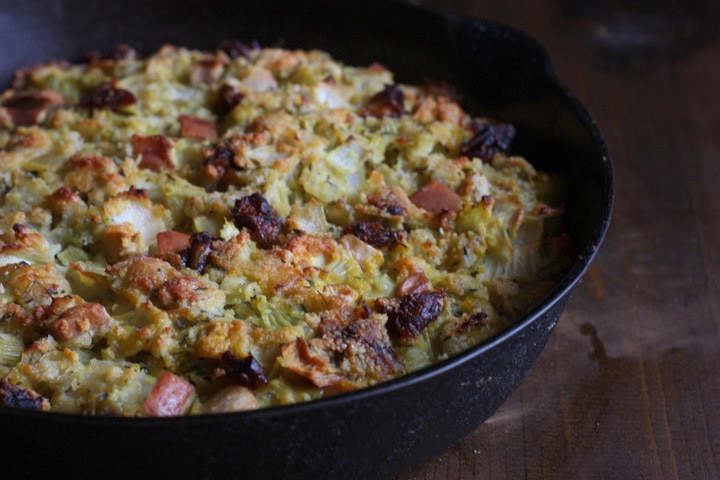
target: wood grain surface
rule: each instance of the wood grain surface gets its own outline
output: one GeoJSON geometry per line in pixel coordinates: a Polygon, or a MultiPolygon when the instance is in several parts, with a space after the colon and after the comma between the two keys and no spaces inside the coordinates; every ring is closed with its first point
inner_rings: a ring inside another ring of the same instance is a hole
{"type": "Polygon", "coordinates": [[[673,1],[669,0],[612,1],[556,0],[525,1],[415,0],[420,4],[506,24],[527,32],[547,47],[561,80],[576,94],[597,122],[609,146],[616,174],[615,208],[610,230],[593,266],[560,321],[533,372],[496,415],[447,452],[397,479],[401,480],[492,479],[720,479],[720,2],[714,0],[673,1]]]}

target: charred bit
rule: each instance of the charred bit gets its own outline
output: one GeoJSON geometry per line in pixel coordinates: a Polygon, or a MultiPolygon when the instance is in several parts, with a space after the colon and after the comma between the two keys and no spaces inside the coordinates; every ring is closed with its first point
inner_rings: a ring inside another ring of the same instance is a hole
{"type": "Polygon", "coordinates": [[[446,292],[439,290],[427,292],[415,292],[400,297],[396,303],[380,302],[376,305],[380,313],[385,313],[388,318],[388,329],[400,337],[401,341],[408,341],[415,337],[434,320],[439,316],[443,309],[446,292]]]}
{"type": "Polygon", "coordinates": [[[494,153],[507,153],[515,136],[515,127],[511,124],[507,123],[491,123],[483,119],[474,119],[472,125],[474,136],[461,144],[461,154],[470,157],[477,157],[481,159],[485,162],[491,161],[494,153]]]}
{"type": "Polygon", "coordinates": [[[190,246],[178,253],[182,259],[183,265],[198,272],[202,272],[205,268],[208,262],[210,253],[213,251],[212,244],[216,240],[209,232],[201,232],[193,234],[190,238],[190,246]]]}
{"type": "Polygon", "coordinates": [[[370,245],[377,248],[392,248],[405,240],[408,234],[403,230],[391,230],[387,228],[380,223],[376,222],[356,222],[345,227],[345,233],[353,234],[361,240],[370,245]]]}
{"type": "Polygon", "coordinates": [[[224,84],[219,88],[213,111],[220,116],[224,116],[228,114],[242,101],[243,97],[241,92],[230,85],[224,84]]]}
{"type": "Polygon", "coordinates": [[[268,383],[268,381],[261,366],[251,354],[245,357],[236,356],[231,351],[225,351],[222,355],[216,372],[232,382],[254,390],[268,383]]]}
{"type": "Polygon", "coordinates": [[[237,40],[224,40],[218,45],[218,49],[224,52],[232,59],[240,57],[248,58],[252,51],[260,49],[260,44],[255,39],[249,43],[247,43],[237,40]]]}
{"type": "Polygon", "coordinates": [[[129,106],[136,103],[137,99],[130,91],[116,87],[114,82],[103,82],[94,88],[85,96],[81,102],[82,106],[91,108],[108,109],[112,110],[129,106]]]}
{"type": "Polygon", "coordinates": [[[286,231],[286,227],[283,221],[278,215],[275,209],[270,205],[262,194],[258,193],[250,195],[236,200],[232,213],[235,225],[240,229],[247,229],[251,237],[262,249],[268,249],[279,243],[279,236],[286,231]]]}
{"type": "Polygon", "coordinates": [[[369,103],[362,111],[363,115],[378,117],[391,117],[396,118],[401,116],[405,113],[404,102],[404,95],[400,87],[396,84],[387,84],[384,89],[376,94],[371,98],[369,103]]]}
{"type": "Polygon", "coordinates": [[[49,410],[50,404],[48,399],[31,390],[28,390],[12,384],[4,378],[0,380],[0,405],[11,407],[34,410],[49,410]]]}

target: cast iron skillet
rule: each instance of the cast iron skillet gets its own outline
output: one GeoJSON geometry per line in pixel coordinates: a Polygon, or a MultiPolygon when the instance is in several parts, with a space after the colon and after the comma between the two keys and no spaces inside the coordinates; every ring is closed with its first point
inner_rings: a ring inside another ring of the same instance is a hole
{"type": "Polygon", "coordinates": [[[52,471],[57,478],[136,478],[355,479],[389,478],[438,455],[479,426],[515,390],[534,364],[572,293],[593,258],[607,228],[612,204],[612,169],[604,141],[588,113],[556,79],[545,51],[529,37],[498,24],[447,16],[399,2],[368,1],[349,4],[332,0],[302,2],[261,0],[252,2],[210,0],[161,2],[130,0],[119,2],[72,0],[0,0],[0,86],[8,86],[15,68],[58,59],[81,61],[89,50],[109,51],[120,43],[128,43],[146,54],[167,43],[199,48],[214,48],[222,39],[258,40],[262,45],[325,49],[348,64],[365,65],[378,61],[396,72],[398,81],[444,80],[458,85],[472,112],[515,123],[518,133],[514,148],[540,168],[564,172],[574,181],[568,204],[568,228],[578,245],[577,261],[552,294],[513,327],[490,341],[435,366],[372,388],[304,404],[243,413],[164,419],[98,418],[0,408],[0,478],[31,477],[52,471]]]}

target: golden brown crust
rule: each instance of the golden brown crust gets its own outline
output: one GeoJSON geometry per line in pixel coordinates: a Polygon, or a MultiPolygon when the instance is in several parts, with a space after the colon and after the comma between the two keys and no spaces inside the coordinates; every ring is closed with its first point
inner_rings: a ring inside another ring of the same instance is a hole
{"type": "Polygon", "coordinates": [[[105,54],[95,51],[86,65],[47,64],[19,72],[12,89],[0,94],[0,343],[0,396],[37,408],[78,413],[140,416],[215,413],[305,401],[371,385],[422,368],[478,343],[506,327],[543,295],[561,270],[570,241],[554,230],[562,210],[562,185],[510,151],[514,126],[470,116],[447,84],[401,85],[386,66],[348,67],[321,51],[288,50],[230,41],[211,53],[168,45],[144,59],[127,44],[105,54]]]}

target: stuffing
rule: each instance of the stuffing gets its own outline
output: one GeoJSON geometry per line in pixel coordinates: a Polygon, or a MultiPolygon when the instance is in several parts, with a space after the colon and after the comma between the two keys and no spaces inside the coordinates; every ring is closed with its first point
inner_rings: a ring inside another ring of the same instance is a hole
{"type": "Polygon", "coordinates": [[[262,47],[229,40],[212,52],[167,45],[144,58],[127,45],[112,56],[92,55],[86,64],[55,63],[33,67],[0,96],[0,304],[0,404],[38,410],[114,416],[173,416],[243,411],[315,399],[376,384],[426,367],[486,340],[513,323],[551,290],[566,267],[572,240],[561,232],[565,181],[538,170],[512,150],[515,126],[466,112],[450,88],[398,83],[390,69],[378,64],[350,67],[321,51],[262,47]]]}

